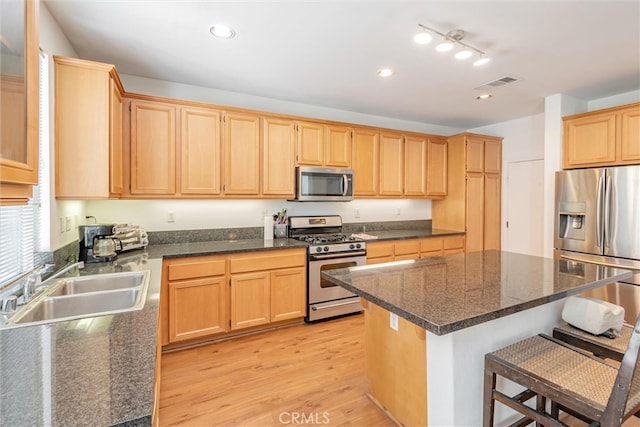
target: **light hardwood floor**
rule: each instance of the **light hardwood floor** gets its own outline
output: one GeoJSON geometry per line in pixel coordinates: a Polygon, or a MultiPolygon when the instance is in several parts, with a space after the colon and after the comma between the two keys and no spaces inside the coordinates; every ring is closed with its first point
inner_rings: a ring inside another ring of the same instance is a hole
{"type": "Polygon", "coordinates": [[[396,426],[384,413],[368,399],[364,365],[364,322],[362,314],[310,325],[300,325],[162,355],[160,406],[160,425],[165,426],[179,425],[188,426],[263,426],[286,425],[369,426],[396,426]]]}

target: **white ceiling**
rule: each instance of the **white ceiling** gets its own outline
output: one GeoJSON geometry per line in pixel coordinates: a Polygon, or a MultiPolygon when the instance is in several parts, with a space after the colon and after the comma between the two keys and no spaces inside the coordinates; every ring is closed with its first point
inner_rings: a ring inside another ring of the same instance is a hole
{"type": "Polygon", "coordinates": [[[368,114],[466,129],[542,112],[546,96],[561,92],[587,101],[640,89],[640,1],[345,1],[277,1],[45,0],[46,4],[80,57],[114,64],[122,73],[368,114]],[[468,33],[463,41],[488,53],[493,60],[481,69],[453,58],[453,53],[435,53],[434,43],[422,47],[412,41],[420,23],[444,32],[458,28],[468,33]],[[477,102],[477,87],[507,75],[518,76],[522,81],[493,90],[493,99],[477,102]],[[208,30],[213,23],[227,23],[238,33],[231,41],[213,38],[208,30]],[[392,67],[397,73],[385,81],[375,75],[382,66],[392,67]]]}

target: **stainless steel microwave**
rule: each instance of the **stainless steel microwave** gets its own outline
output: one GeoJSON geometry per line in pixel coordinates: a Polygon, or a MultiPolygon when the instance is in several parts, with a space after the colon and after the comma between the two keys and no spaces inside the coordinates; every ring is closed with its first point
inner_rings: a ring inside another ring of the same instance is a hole
{"type": "Polygon", "coordinates": [[[300,201],[352,201],[354,196],[353,185],[354,174],[352,169],[310,167],[302,166],[296,168],[296,195],[295,200],[300,201]]]}

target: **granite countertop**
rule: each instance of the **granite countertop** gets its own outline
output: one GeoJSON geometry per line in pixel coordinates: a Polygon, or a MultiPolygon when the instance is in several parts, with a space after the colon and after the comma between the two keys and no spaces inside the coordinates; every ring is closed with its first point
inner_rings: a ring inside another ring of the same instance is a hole
{"type": "Polygon", "coordinates": [[[551,259],[498,251],[483,251],[417,260],[395,262],[327,271],[322,272],[323,278],[335,283],[437,335],[443,335],[570,296],[589,289],[630,277],[631,272],[572,261],[551,259]]]}
{"type": "Polygon", "coordinates": [[[419,238],[440,237],[458,235],[464,235],[466,232],[432,228],[434,229],[423,229],[401,230],[389,230],[369,231],[364,233],[376,237],[376,239],[368,240],[372,242],[390,240],[401,240],[419,238]]]}
{"type": "MultiPolygon", "coordinates": [[[[292,239],[247,239],[151,245],[144,249],[119,254],[115,261],[107,263],[85,264],[84,268],[72,270],[64,276],[85,275],[149,269],[151,273],[146,302],[142,310],[133,312],[39,325],[4,329],[0,328],[0,425],[52,425],[57,426],[78,425],[150,425],[153,406],[153,397],[160,289],[163,258],[209,255],[296,248],[306,248],[308,244],[292,239]]],[[[462,233],[427,229],[369,231],[381,240],[427,237],[462,233]]]]}
{"type": "Polygon", "coordinates": [[[128,271],[150,270],[150,278],[145,305],[142,310],[119,314],[93,317],[41,325],[20,327],[0,330],[0,425],[25,426],[29,425],[80,426],[105,426],[131,423],[135,421],[135,425],[150,425],[153,405],[153,386],[155,371],[155,357],[161,269],[162,259],[150,259],[145,252],[120,257],[112,263],[86,264],[84,268],[71,270],[65,277],[128,271]]]}

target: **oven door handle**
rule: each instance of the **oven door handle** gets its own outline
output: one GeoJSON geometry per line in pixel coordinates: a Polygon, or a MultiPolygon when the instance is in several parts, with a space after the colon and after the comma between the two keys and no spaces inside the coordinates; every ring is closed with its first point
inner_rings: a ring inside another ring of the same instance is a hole
{"type": "Polygon", "coordinates": [[[357,256],[366,256],[366,251],[355,251],[346,253],[324,254],[310,254],[309,257],[310,261],[317,260],[335,259],[342,258],[346,258],[344,259],[351,258],[357,256]]]}
{"type": "Polygon", "coordinates": [[[331,308],[348,305],[359,303],[359,300],[348,300],[350,301],[341,302],[333,304],[328,305],[324,305],[321,307],[311,306],[311,310],[316,311],[320,310],[321,309],[326,309],[331,308]]]}

